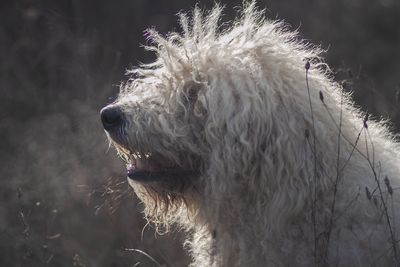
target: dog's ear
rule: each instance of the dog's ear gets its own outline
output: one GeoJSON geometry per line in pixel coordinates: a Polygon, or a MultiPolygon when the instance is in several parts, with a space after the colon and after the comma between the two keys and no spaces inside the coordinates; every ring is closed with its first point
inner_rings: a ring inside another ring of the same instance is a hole
{"type": "MultiPolygon", "coordinates": [[[[267,148],[267,143],[270,139],[272,123],[267,104],[261,94],[261,89],[254,83],[245,76],[241,77],[234,77],[235,81],[229,81],[229,83],[221,77],[210,81],[208,90],[206,92],[206,107],[208,116],[204,127],[205,137],[211,149],[212,153],[210,163],[216,169],[211,173],[219,173],[220,179],[234,179],[234,177],[245,177],[256,176],[259,171],[264,152],[267,148]]],[[[221,181],[221,185],[224,183],[228,184],[233,181],[221,181]]]]}
{"type": "Polygon", "coordinates": [[[253,157],[251,154],[261,153],[260,149],[265,149],[266,140],[268,140],[271,133],[272,128],[271,108],[265,99],[265,95],[264,88],[260,88],[248,75],[233,74],[228,77],[211,77],[205,92],[205,99],[202,100],[204,107],[207,111],[207,119],[205,127],[205,134],[209,144],[213,146],[223,143],[227,149],[235,149],[244,153],[249,152],[249,157],[253,157]]]}
{"type": "Polygon", "coordinates": [[[259,85],[245,77],[237,77],[236,83],[231,87],[220,82],[211,87],[207,94],[207,102],[208,118],[205,125],[205,136],[211,148],[212,146],[209,162],[210,168],[206,183],[206,189],[213,198],[226,198],[226,201],[217,201],[218,205],[226,205],[221,209],[229,209],[228,204],[237,205],[230,202],[232,195],[240,195],[243,202],[247,202],[247,205],[264,205],[254,209],[268,211],[271,215],[271,229],[278,224],[280,229],[289,217],[296,216],[297,212],[301,211],[305,203],[305,195],[298,192],[307,192],[307,169],[303,160],[308,146],[304,137],[296,127],[297,123],[280,104],[278,94],[265,85],[259,85]],[[303,142],[297,138],[303,138],[304,147],[297,147],[303,142]],[[245,192],[252,192],[251,196],[245,192]]]}

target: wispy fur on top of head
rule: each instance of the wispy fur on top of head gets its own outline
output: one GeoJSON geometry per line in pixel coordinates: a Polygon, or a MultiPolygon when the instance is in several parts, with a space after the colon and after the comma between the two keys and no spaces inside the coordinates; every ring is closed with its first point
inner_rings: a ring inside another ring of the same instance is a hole
{"type": "MultiPolygon", "coordinates": [[[[143,64],[139,67],[128,71],[128,74],[135,74],[135,77],[149,78],[153,75],[159,77],[160,73],[167,78],[182,80],[189,79],[200,82],[206,82],[209,73],[221,67],[228,69],[240,66],[245,68],[250,67],[254,68],[258,58],[264,60],[266,55],[277,54],[281,60],[270,63],[285,64],[284,60],[299,61],[299,68],[305,59],[317,62],[320,58],[321,49],[300,39],[297,31],[291,31],[288,25],[282,21],[265,19],[265,10],[256,10],[256,1],[246,2],[239,17],[229,23],[220,24],[223,7],[217,4],[211,11],[205,13],[196,6],[191,17],[186,13],[179,13],[179,20],[183,33],[171,32],[164,37],[153,29],[146,30],[145,35],[149,44],[143,47],[147,50],[155,52],[157,57],[153,63],[143,64]]],[[[123,88],[122,92],[134,88],[130,85],[123,88]]],[[[277,59],[271,58],[272,62],[277,59]]]]}

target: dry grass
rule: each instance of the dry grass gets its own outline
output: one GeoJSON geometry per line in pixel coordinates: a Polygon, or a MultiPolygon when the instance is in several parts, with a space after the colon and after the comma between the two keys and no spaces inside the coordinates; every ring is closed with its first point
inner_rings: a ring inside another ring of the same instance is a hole
{"type": "MultiPolygon", "coordinates": [[[[313,108],[310,93],[308,78],[308,74],[310,67],[310,63],[308,60],[305,65],[305,78],[310,107],[310,111],[312,119],[312,125],[313,139],[311,144],[314,157],[314,180],[312,192],[314,192],[313,197],[312,214],[314,238],[314,266],[330,266],[332,262],[337,261],[337,259],[332,260],[328,258],[328,253],[332,231],[338,216],[335,216],[335,209],[336,199],[338,192],[338,187],[344,171],[355,151],[361,154],[371,169],[376,184],[376,188],[372,194],[367,186],[365,186],[366,197],[369,200],[373,199],[374,205],[379,206],[382,210],[382,214],[385,218],[385,222],[388,228],[394,265],[397,267],[400,266],[399,249],[398,245],[399,240],[393,228],[395,215],[396,210],[392,209],[393,214],[390,214],[387,206],[387,195],[388,193],[393,206],[393,201],[392,197],[394,193],[388,177],[386,176],[382,179],[381,175],[381,165],[378,161],[378,171],[375,161],[375,154],[373,141],[368,131],[368,125],[369,113],[365,113],[364,121],[360,121],[361,128],[354,142],[350,141],[346,136],[342,135],[343,92],[344,88],[342,88],[340,105],[341,109],[338,123],[336,122],[327,105],[324,101],[324,94],[319,90],[319,98],[330,118],[335,124],[337,128],[338,140],[336,170],[336,176],[333,182],[333,197],[330,209],[330,218],[328,224],[318,230],[316,224],[318,213],[316,208],[318,200],[317,194],[318,190],[317,185],[317,168],[322,168],[322,166],[317,166],[317,151],[316,140],[319,134],[315,131],[313,108]],[[340,158],[342,139],[351,144],[352,149],[348,155],[346,161],[342,163],[340,158]],[[319,258],[319,238],[326,238],[325,250],[322,259],[319,258]],[[363,132],[366,149],[366,155],[357,148],[363,132]],[[382,181],[386,187],[386,191],[384,191],[381,185],[382,181]],[[368,151],[370,146],[373,151],[368,151]]],[[[344,210],[346,211],[359,196],[359,192],[344,210]]],[[[309,139],[309,131],[307,128],[306,133],[306,138],[309,139]]],[[[350,72],[349,78],[353,78],[350,72]]]]}

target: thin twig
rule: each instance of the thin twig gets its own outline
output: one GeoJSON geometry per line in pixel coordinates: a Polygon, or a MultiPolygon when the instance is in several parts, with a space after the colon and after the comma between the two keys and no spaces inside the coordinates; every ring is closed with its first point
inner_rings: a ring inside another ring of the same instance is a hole
{"type": "Polygon", "coordinates": [[[359,197],[361,193],[360,192],[361,189],[359,188],[358,192],[354,198],[349,202],[340,214],[338,214],[338,215],[335,219],[337,220],[343,216],[349,207],[350,208],[353,204],[359,197]]]}
{"type": "Polygon", "coordinates": [[[163,266],[151,256],[147,253],[141,250],[137,249],[133,249],[125,248],[125,251],[135,252],[139,252],[138,253],[143,255],[149,259],[159,267],[163,266]]]}
{"type": "Polygon", "coordinates": [[[314,258],[315,262],[314,263],[316,267],[317,265],[317,239],[316,218],[316,209],[317,181],[317,166],[316,145],[316,135],[314,117],[313,109],[310,92],[308,77],[308,74],[310,66],[310,62],[308,60],[305,65],[306,74],[306,83],[309,102],[311,115],[312,124],[313,136],[313,148],[314,154],[313,152],[314,160],[314,192],[313,196],[312,215],[313,226],[314,242],[314,258]]]}
{"type": "Polygon", "coordinates": [[[340,109],[339,128],[338,139],[337,156],[336,171],[337,173],[334,185],[333,199],[331,204],[331,208],[330,219],[327,234],[326,253],[325,258],[328,259],[328,254],[329,246],[331,231],[333,227],[333,221],[335,209],[336,200],[338,184],[340,179],[340,148],[341,136],[342,124],[343,104],[343,90],[341,90],[340,109]]]}
{"type": "Polygon", "coordinates": [[[350,152],[348,157],[344,163],[340,170],[340,173],[342,173],[349,162],[353,154],[360,139],[361,134],[364,128],[365,127],[361,127],[361,128],[353,145],[352,144],[352,148],[351,152],[350,152]]]}
{"type": "MultiPolygon", "coordinates": [[[[373,173],[375,181],[377,185],[379,193],[379,196],[381,200],[383,208],[384,208],[384,213],[387,223],[389,230],[392,243],[393,252],[396,265],[396,267],[400,266],[400,263],[398,257],[397,248],[397,244],[393,230],[390,220],[389,214],[385,200],[383,196],[383,192],[375,169],[373,164],[369,158],[368,157],[367,161],[373,173]]],[[[366,127],[366,132],[368,132],[368,130],[366,127]]],[[[374,150],[374,148],[372,145],[372,149],[374,150]]],[[[371,152],[374,154],[374,151],[371,152]]]]}
{"type": "MultiPolygon", "coordinates": [[[[350,141],[348,137],[342,133],[342,137],[348,144],[352,145],[354,150],[358,152],[361,156],[367,160],[369,158],[361,152],[352,141],[350,141]]],[[[334,123],[337,129],[339,129],[339,127],[332,114],[326,104],[324,102],[324,106],[327,112],[331,119],[334,123]]],[[[356,141],[358,142],[357,139],[356,141]]]]}

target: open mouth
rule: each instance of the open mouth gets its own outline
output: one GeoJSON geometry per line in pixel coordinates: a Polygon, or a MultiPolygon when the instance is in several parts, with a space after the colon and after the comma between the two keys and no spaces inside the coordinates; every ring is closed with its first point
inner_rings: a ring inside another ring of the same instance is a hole
{"type": "Polygon", "coordinates": [[[155,157],[149,154],[143,155],[136,154],[130,153],[129,155],[127,167],[127,177],[132,180],[145,183],[150,182],[167,182],[173,179],[194,176],[198,173],[194,170],[188,169],[168,161],[159,157],[155,157]]]}

